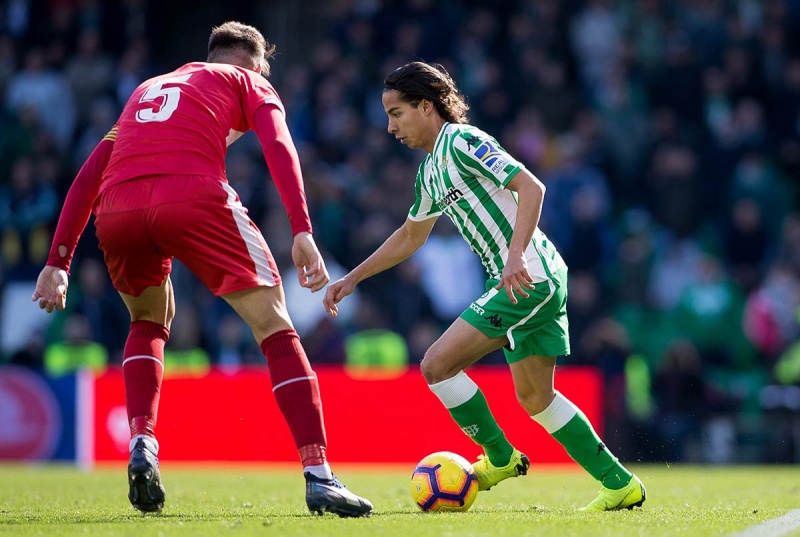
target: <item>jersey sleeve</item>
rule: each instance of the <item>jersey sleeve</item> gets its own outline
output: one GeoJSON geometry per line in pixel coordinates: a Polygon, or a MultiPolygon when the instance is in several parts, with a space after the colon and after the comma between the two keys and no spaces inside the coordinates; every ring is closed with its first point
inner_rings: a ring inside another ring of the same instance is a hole
{"type": "Polygon", "coordinates": [[[282,201],[286,209],[293,235],[303,232],[312,232],[312,228],[308,210],[301,168],[298,154],[282,112],[273,107],[261,107],[254,116],[253,123],[253,130],[261,143],[265,160],[282,201]]]}
{"type": "Polygon", "coordinates": [[[424,168],[428,160],[427,158],[419,168],[415,183],[415,200],[414,204],[409,211],[408,218],[414,221],[421,221],[440,216],[442,212],[427,191],[423,186],[424,176],[424,168]]]}
{"type": "Polygon", "coordinates": [[[58,222],[46,265],[56,266],[69,272],[74,252],[80,237],[89,219],[94,201],[97,196],[102,179],[103,173],[109,161],[119,127],[115,125],[111,130],[95,148],[78,173],[67,194],[58,222]]]}
{"type": "Polygon", "coordinates": [[[463,131],[452,138],[452,154],[459,163],[477,177],[482,177],[491,181],[503,189],[519,171],[525,166],[515,159],[504,150],[495,139],[482,132],[463,131]]]}
{"type": "Polygon", "coordinates": [[[242,131],[253,128],[253,119],[257,110],[264,105],[270,105],[275,106],[285,117],[285,108],[279,96],[271,84],[263,77],[259,74],[254,72],[248,72],[243,74],[242,89],[242,104],[244,115],[247,125],[243,125],[242,131]]]}

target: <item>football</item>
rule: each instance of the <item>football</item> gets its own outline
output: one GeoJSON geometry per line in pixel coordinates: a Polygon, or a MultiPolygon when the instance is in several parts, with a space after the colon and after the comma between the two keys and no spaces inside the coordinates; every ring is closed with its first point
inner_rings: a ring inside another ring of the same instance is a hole
{"type": "Polygon", "coordinates": [[[467,511],[473,504],[478,492],[478,484],[477,477],[470,463],[460,455],[450,452],[443,451],[430,454],[422,459],[417,465],[412,475],[410,488],[412,499],[421,510],[426,512],[449,511],[467,511]]]}

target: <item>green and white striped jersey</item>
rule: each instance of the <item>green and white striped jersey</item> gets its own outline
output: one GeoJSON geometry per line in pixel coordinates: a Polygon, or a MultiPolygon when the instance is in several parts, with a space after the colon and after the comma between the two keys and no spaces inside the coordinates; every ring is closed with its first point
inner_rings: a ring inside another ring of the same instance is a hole
{"type": "MultiPolygon", "coordinates": [[[[446,213],[473,251],[479,255],[490,279],[499,279],[508,256],[508,249],[516,220],[517,194],[504,188],[524,166],[512,157],[488,134],[470,125],[446,123],[437,137],[433,151],[420,165],[415,186],[416,199],[408,215],[411,220],[422,221],[446,213]]],[[[536,282],[548,280],[564,263],[556,249],[541,230],[537,228],[525,253],[532,279],[536,282]]]]}

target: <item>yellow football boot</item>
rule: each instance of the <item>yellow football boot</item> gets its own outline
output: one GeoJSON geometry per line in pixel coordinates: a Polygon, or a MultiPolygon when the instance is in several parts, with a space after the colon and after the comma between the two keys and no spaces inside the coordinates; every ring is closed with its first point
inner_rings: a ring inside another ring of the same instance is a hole
{"type": "Polygon", "coordinates": [[[488,457],[481,455],[477,458],[480,459],[472,465],[476,473],[478,479],[479,491],[488,490],[499,482],[508,478],[526,475],[530,464],[528,457],[515,448],[512,453],[510,461],[506,466],[498,468],[492,465],[488,457]]]}
{"type": "Polygon", "coordinates": [[[605,487],[602,488],[598,496],[589,504],[580,510],[584,511],[607,511],[625,509],[631,509],[634,507],[641,507],[646,499],[646,488],[637,476],[634,474],[628,485],[618,490],[609,489],[605,487]]]}

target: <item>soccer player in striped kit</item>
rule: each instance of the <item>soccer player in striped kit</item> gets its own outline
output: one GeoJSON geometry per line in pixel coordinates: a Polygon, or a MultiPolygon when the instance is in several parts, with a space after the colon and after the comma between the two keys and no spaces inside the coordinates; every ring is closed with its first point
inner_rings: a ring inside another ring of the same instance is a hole
{"type": "Polygon", "coordinates": [[[132,94],[115,126],[94,150],[70,187],[57,227],[47,264],[40,274],[32,299],[48,312],[65,307],[69,268],[77,242],[93,210],[97,235],[112,282],[130,311],[131,325],[123,357],[125,396],[131,436],[128,472],[130,503],[143,512],[162,510],[165,498],[157,457],[159,449],[155,429],[163,371],[164,348],[176,309],[170,275],[173,256],[183,262],[214,294],[225,299],[249,326],[266,357],[276,400],[294,438],[304,470],[307,508],[316,513],[333,512],[341,516],[369,516],[372,504],[347,490],[334,476],[326,458],[326,435],[317,380],[288,314],[280,275],[264,238],[225,177],[226,146],[251,128],[262,143],[263,153],[286,210],[294,238],[292,256],[301,285],[316,293],[329,281],[328,272],[313,239],[298,156],[286,122],[283,103],[266,78],[274,49],[256,28],[230,21],[211,31],[206,62],[189,63],[172,72],[144,81],[132,94]]]}
{"type": "Polygon", "coordinates": [[[420,166],[415,183],[416,199],[404,224],[369,257],[341,279],[329,285],[323,302],[329,314],[336,317],[337,303],[352,292],[358,283],[407,259],[424,244],[438,216],[446,213],[475,253],[480,256],[489,278],[485,294],[475,300],[430,348],[421,363],[421,371],[434,394],[440,399],[461,429],[485,450],[474,466],[481,490],[487,490],[504,479],[528,473],[529,458],[511,445],[493,416],[483,393],[463,370],[490,352],[503,348],[513,378],[518,400],[527,413],[563,445],[572,458],[602,485],[599,495],[583,509],[590,511],[604,511],[641,506],[646,497],[645,487],[605,446],[582,411],[554,388],[556,356],[569,354],[568,322],[566,313],[567,267],[553,245],[538,228],[545,186],[486,133],[466,123],[468,106],[449,74],[439,65],[413,61],[393,71],[385,81],[382,100],[388,119],[388,132],[406,146],[429,153],[420,166]]]}

